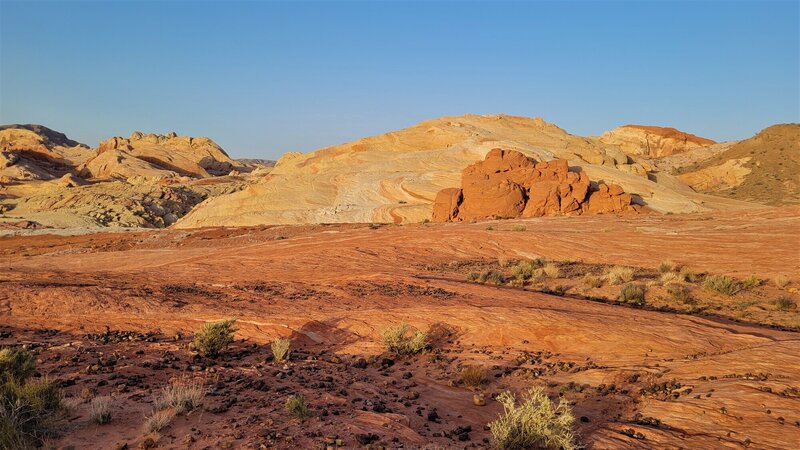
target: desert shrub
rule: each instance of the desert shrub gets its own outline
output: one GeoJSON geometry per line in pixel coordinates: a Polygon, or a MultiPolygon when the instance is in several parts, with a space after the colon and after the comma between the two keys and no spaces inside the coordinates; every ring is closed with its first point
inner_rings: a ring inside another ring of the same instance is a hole
{"type": "Polygon", "coordinates": [[[690,304],[695,303],[690,289],[686,286],[676,285],[668,288],[668,292],[672,299],[680,302],[684,304],[690,304]]]}
{"type": "Polygon", "coordinates": [[[741,285],[735,278],[725,275],[709,275],[704,279],[703,286],[704,288],[710,290],[729,296],[733,295],[740,291],[741,285]]]}
{"type": "Polygon", "coordinates": [[[503,407],[503,414],[496,420],[488,424],[493,436],[495,448],[506,450],[522,450],[532,448],[573,450],[578,448],[574,434],[572,430],[574,419],[572,412],[566,401],[561,399],[556,406],[547,396],[541,387],[535,387],[528,390],[520,405],[517,405],[515,396],[507,391],[497,396],[497,400],[503,407]]]}
{"type": "Polygon", "coordinates": [[[520,225],[518,224],[513,226],[512,226],[511,230],[517,232],[522,232],[526,231],[526,227],[524,225],[520,225]]]}
{"type": "Polygon", "coordinates": [[[797,306],[796,302],[792,299],[786,296],[781,296],[773,301],[776,308],[781,311],[788,312],[786,311],[796,310],[797,306]]]}
{"type": "Polygon", "coordinates": [[[593,275],[588,274],[584,276],[583,281],[588,287],[593,288],[597,288],[601,287],[603,283],[601,278],[593,275]]]}
{"type": "Polygon", "coordinates": [[[9,348],[0,349],[0,381],[13,380],[19,381],[24,380],[33,375],[35,368],[35,359],[33,355],[25,349],[8,347],[9,348]]]}
{"type": "Polygon", "coordinates": [[[505,279],[502,273],[492,270],[487,270],[482,272],[478,278],[478,282],[487,284],[491,284],[500,285],[504,283],[505,279]]]}
{"type": "Polygon", "coordinates": [[[558,278],[561,273],[559,268],[556,264],[547,262],[540,270],[543,275],[549,278],[558,278]]]}
{"type": "Polygon", "coordinates": [[[390,327],[383,331],[382,338],[384,346],[391,352],[401,355],[417,354],[425,350],[427,346],[427,334],[422,332],[418,331],[412,333],[407,324],[401,324],[397,326],[390,327]]]}
{"type": "Polygon", "coordinates": [[[505,268],[509,265],[509,261],[508,258],[504,257],[499,257],[497,258],[498,266],[501,268],[505,268]]]}
{"type": "Polygon", "coordinates": [[[678,273],[679,273],[679,277],[681,281],[688,282],[692,283],[696,281],[696,276],[694,272],[688,268],[686,267],[682,267],[678,273]]]}
{"type": "Polygon", "coordinates": [[[180,414],[194,410],[201,404],[205,395],[205,391],[202,382],[194,380],[175,380],[162,389],[161,396],[156,399],[154,406],[156,410],[163,410],[168,408],[172,408],[175,414],[180,414]]]}
{"type": "Polygon", "coordinates": [[[480,274],[476,272],[471,272],[467,275],[466,280],[474,282],[479,280],[480,274]]]}
{"type": "Polygon", "coordinates": [[[32,448],[40,446],[44,440],[52,434],[54,422],[63,409],[61,405],[61,393],[58,387],[46,379],[33,380],[29,379],[18,380],[5,373],[5,379],[0,386],[0,448],[21,449],[32,448]]]}
{"type": "Polygon", "coordinates": [[[677,269],[677,265],[673,262],[669,260],[666,260],[661,262],[658,268],[658,269],[661,274],[664,274],[669,272],[673,272],[677,269]]]}
{"type": "Polygon", "coordinates": [[[742,280],[742,288],[745,289],[751,289],[759,286],[762,284],[762,280],[757,277],[753,274],[750,275],[742,280]]]}
{"type": "Polygon", "coordinates": [[[461,379],[466,386],[473,388],[479,387],[487,381],[487,370],[485,366],[477,365],[467,365],[460,372],[461,379]]]}
{"type": "Polygon", "coordinates": [[[291,343],[289,339],[279,338],[274,340],[271,344],[271,348],[275,361],[279,362],[283,362],[288,361],[290,352],[290,347],[291,343]]]}
{"type": "Polygon", "coordinates": [[[293,394],[287,398],[285,404],[285,408],[289,414],[301,420],[306,419],[309,415],[309,411],[304,399],[303,395],[299,394],[293,394]]]}
{"type": "Polygon", "coordinates": [[[619,298],[621,302],[633,304],[639,306],[645,305],[645,288],[643,285],[635,283],[628,283],[621,288],[619,298]]]}
{"type": "Polygon", "coordinates": [[[529,260],[524,260],[519,262],[512,268],[511,273],[514,278],[522,280],[526,280],[531,278],[535,276],[537,269],[541,268],[545,264],[544,260],[540,258],[529,260]]]}
{"type": "Polygon", "coordinates": [[[680,276],[678,273],[674,272],[665,272],[661,274],[660,280],[663,285],[667,285],[672,283],[676,283],[680,281],[681,281],[680,276]]]}
{"type": "Polygon", "coordinates": [[[606,275],[606,279],[612,284],[622,284],[633,280],[634,270],[633,268],[621,266],[614,266],[607,270],[606,275]]]}
{"type": "Polygon", "coordinates": [[[773,281],[777,288],[784,289],[789,284],[789,280],[786,276],[782,275],[779,275],[775,277],[773,281]]]}
{"type": "Polygon", "coordinates": [[[144,426],[145,431],[149,433],[158,432],[165,428],[171,422],[175,415],[175,411],[172,409],[155,410],[145,421],[144,426]]]}
{"type": "Polygon", "coordinates": [[[100,396],[92,399],[89,405],[90,413],[90,420],[99,424],[106,424],[111,422],[112,417],[111,408],[113,402],[111,396],[100,396]]]}
{"type": "Polygon", "coordinates": [[[220,322],[204,324],[200,330],[195,334],[194,341],[194,346],[202,355],[210,357],[216,357],[232,343],[234,339],[234,334],[237,330],[235,324],[235,320],[229,319],[220,322]]]}
{"type": "Polygon", "coordinates": [[[525,281],[521,279],[514,278],[508,282],[508,285],[512,287],[519,288],[523,288],[525,285],[525,281]]]}

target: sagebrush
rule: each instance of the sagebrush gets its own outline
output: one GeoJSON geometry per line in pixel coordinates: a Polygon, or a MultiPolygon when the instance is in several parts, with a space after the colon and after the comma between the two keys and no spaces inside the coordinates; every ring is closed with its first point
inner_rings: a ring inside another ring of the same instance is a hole
{"type": "Polygon", "coordinates": [[[408,355],[420,353],[426,349],[427,345],[427,334],[420,331],[416,331],[412,332],[409,326],[404,323],[399,325],[390,327],[383,331],[382,335],[383,345],[390,351],[402,355],[408,355]]]}

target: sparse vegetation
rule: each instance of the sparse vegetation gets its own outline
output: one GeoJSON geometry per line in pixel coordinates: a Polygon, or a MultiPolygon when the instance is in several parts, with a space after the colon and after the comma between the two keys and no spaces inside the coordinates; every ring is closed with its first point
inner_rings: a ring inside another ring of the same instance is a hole
{"type": "Polygon", "coordinates": [[[629,267],[619,266],[614,266],[609,269],[606,273],[606,277],[609,283],[616,285],[625,283],[633,280],[634,273],[634,269],[629,267]]]}
{"type": "Polygon", "coordinates": [[[400,325],[387,328],[382,335],[383,344],[391,352],[401,355],[408,355],[420,353],[426,349],[427,345],[427,334],[420,331],[416,331],[412,333],[409,326],[405,324],[400,325]]]}
{"type": "Polygon", "coordinates": [[[782,275],[777,275],[773,280],[775,286],[781,289],[783,289],[787,287],[789,283],[789,280],[786,276],[782,275]]]}
{"type": "Polygon", "coordinates": [[[556,264],[547,262],[540,270],[543,275],[549,278],[558,278],[561,272],[559,268],[556,264]]]}
{"type": "Polygon", "coordinates": [[[662,274],[673,272],[677,269],[677,265],[673,262],[669,260],[666,260],[661,262],[658,268],[659,272],[662,274]]]}
{"type": "Polygon", "coordinates": [[[679,285],[675,285],[668,288],[668,292],[672,298],[672,299],[680,302],[684,304],[691,304],[696,303],[693,297],[690,289],[686,286],[679,285]]]}
{"type": "Polygon", "coordinates": [[[301,420],[305,420],[309,415],[309,411],[304,399],[303,395],[299,394],[293,394],[286,399],[285,408],[289,414],[301,420]]]}
{"type": "Polygon", "coordinates": [[[638,306],[643,306],[645,303],[645,288],[643,285],[635,283],[628,283],[621,288],[620,293],[619,300],[622,302],[632,304],[638,306]]]}
{"type": "Polygon", "coordinates": [[[229,319],[214,323],[205,323],[202,327],[195,335],[194,340],[194,345],[195,349],[205,356],[212,357],[216,357],[230,345],[234,339],[234,334],[238,329],[235,325],[235,320],[229,319]]]}
{"type": "Polygon", "coordinates": [[[522,232],[526,231],[527,228],[523,225],[518,224],[512,226],[511,230],[517,232],[522,232]]]}
{"type": "Polygon", "coordinates": [[[477,280],[480,283],[488,284],[501,285],[505,282],[505,278],[502,273],[492,270],[487,270],[482,272],[479,276],[477,280]]]}
{"type": "Polygon", "coordinates": [[[30,378],[35,371],[35,359],[27,350],[16,348],[0,349],[0,448],[36,448],[51,434],[54,422],[63,409],[61,392],[57,386],[46,379],[38,379],[34,380],[30,378]]]}
{"type": "Polygon", "coordinates": [[[679,277],[681,281],[692,283],[696,281],[696,276],[694,272],[688,268],[686,267],[682,267],[679,272],[679,277]]]}
{"type": "Polygon", "coordinates": [[[517,263],[512,269],[511,273],[513,277],[519,280],[527,280],[535,276],[537,269],[541,268],[545,263],[544,259],[539,258],[529,260],[524,260],[517,263]]]}
{"type": "Polygon", "coordinates": [[[191,411],[199,407],[205,395],[205,390],[201,381],[194,380],[178,380],[172,382],[162,390],[161,395],[154,403],[155,410],[160,410],[172,408],[175,414],[179,415],[183,413],[191,411]]]}
{"type": "Polygon", "coordinates": [[[541,387],[535,387],[528,390],[519,406],[513,393],[507,391],[497,396],[497,401],[503,406],[504,412],[497,420],[488,424],[493,436],[495,448],[505,450],[522,450],[531,448],[572,450],[578,448],[572,428],[574,421],[574,417],[565,399],[560,399],[558,405],[554,405],[541,387]]]}
{"type": "Polygon", "coordinates": [[[90,415],[90,419],[97,424],[106,424],[111,422],[112,416],[111,409],[113,402],[111,396],[100,396],[92,399],[89,405],[90,415]]]}
{"type": "Polygon", "coordinates": [[[158,410],[154,411],[145,421],[144,426],[145,431],[149,433],[161,431],[164,428],[171,422],[175,415],[175,411],[169,407],[168,409],[158,410]]]}
{"type": "Polygon", "coordinates": [[[792,299],[786,296],[781,296],[773,301],[776,308],[780,311],[788,312],[797,309],[797,303],[792,299]]]}
{"type": "Polygon", "coordinates": [[[725,275],[709,275],[704,279],[703,286],[704,288],[710,290],[720,293],[724,295],[731,296],[735,294],[741,290],[741,285],[735,278],[725,275]]]}
{"type": "Polygon", "coordinates": [[[475,388],[482,386],[487,380],[487,370],[485,366],[479,365],[467,365],[460,372],[460,377],[466,387],[475,388]]]}
{"type": "Polygon", "coordinates": [[[476,272],[471,272],[466,276],[467,281],[476,282],[480,278],[480,274],[476,272]]]}
{"type": "Polygon", "coordinates": [[[588,287],[593,288],[598,288],[602,286],[603,282],[601,278],[593,275],[588,274],[584,276],[583,281],[588,287]]]}
{"type": "Polygon", "coordinates": [[[666,285],[679,282],[681,279],[679,274],[675,272],[669,271],[670,272],[665,272],[661,274],[660,280],[662,285],[666,285]]]}
{"type": "Polygon", "coordinates": [[[279,362],[283,362],[288,361],[290,352],[290,348],[291,344],[290,340],[285,338],[276,338],[271,344],[271,348],[275,361],[279,362]]]}
{"type": "Polygon", "coordinates": [[[751,275],[742,280],[742,288],[745,289],[751,289],[759,286],[762,284],[762,280],[757,277],[753,274],[751,274],[751,275]]]}

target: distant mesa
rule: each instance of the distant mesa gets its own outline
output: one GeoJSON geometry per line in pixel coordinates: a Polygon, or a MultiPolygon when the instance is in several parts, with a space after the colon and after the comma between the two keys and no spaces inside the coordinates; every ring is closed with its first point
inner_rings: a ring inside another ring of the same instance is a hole
{"type": "Polygon", "coordinates": [[[447,188],[438,193],[433,204],[432,219],[437,222],[460,221],[501,217],[506,218],[525,218],[556,215],[577,215],[587,213],[635,213],[641,211],[641,206],[633,204],[631,195],[626,193],[617,184],[591,183],[586,173],[580,170],[571,171],[567,160],[559,159],[537,162],[519,152],[497,148],[488,153],[485,160],[471,165],[464,169],[460,188],[447,188]]]}

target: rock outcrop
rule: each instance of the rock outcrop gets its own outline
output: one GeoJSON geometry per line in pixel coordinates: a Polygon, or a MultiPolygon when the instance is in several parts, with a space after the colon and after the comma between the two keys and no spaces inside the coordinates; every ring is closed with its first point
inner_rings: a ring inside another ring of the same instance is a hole
{"type": "Polygon", "coordinates": [[[90,157],[92,153],[88,146],[69,139],[63,134],[39,125],[2,125],[0,129],[0,178],[13,181],[48,180],[58,178],[71,171],[75,165],[90,157]]]}
{"type": "Polygon", "coordinates": [[[654,158],[662,157],[685,152],[696,148],[715,144],[715,141],[680,131],[674,128],[636,125],[625,125],[605,133],[598,138],[603,143],[619,147],[625,154],[638,155],[654,158]]]}
{"type": "Polygon", "coordinates": [[[566,159],[536,162],[519,152],[496,148],[490,151],[484,161],[468,166],[463,172],[461,188],[450,188],[440,191],[434,201],[432,215],[434,221],[443,222],[502,217],[532,217],[558,215],[574,215],[586,213],[610,213],[639,212],[641,207],[632,203],[632,197],[616,184],[592,183],[584,171],[571,171],[566,159]]]}

